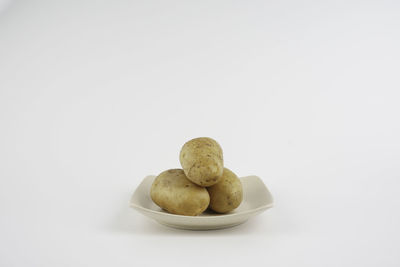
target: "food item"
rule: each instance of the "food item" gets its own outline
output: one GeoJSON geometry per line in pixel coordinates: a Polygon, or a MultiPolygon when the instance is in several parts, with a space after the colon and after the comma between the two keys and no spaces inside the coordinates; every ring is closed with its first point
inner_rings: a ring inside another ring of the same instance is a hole
{"type": "Polygon", "coordinates": [[[208,207],[210,199],[209,195],[206,189],[195,184],[188,179],[182,169],[172,169],[165,171],[158,175],[151,186],[150,195],[152,199],[157,205],[171,213],[176,214],[194,216],[200,214],[208,207]]]}
{"type": "Polygon", "coordinates": [[[222,176],[221,181],[216,184],[212,186],[207,188],[210,195],[210,208],[214,211],[220,213],[226,213],[238,207],[242,201],[243,197],[243,191],[241,182],[239,178],[233,172],[226,168],[224,168],[222,176]]]}
{"type": "Polygon", "coordinates": [[[180,163],[188,179],[197,184],[204,187],[211,186],[219,182],[223,171],[223,153],[219,144],[213,139],[205,137],[193,139],[185,143],[180,152],[180,163]]]}
{"type": "Polygon", "coordinates": [[[199,137],[191,140],[185,143],[181,149],[179,157],[182,169],[171,169],[163,172],[157,176],[152,185],[150,191],[151,198],[158,206],[171,213],[180,215],[195,216],[200,214],[208,208],[219,213],[226,213],[232,211],[240,205],[243,199],[243,189],[240,179],[231,171],[223,166],[223,152],[219,144],[213,139],[206,137],[199,137]]]}

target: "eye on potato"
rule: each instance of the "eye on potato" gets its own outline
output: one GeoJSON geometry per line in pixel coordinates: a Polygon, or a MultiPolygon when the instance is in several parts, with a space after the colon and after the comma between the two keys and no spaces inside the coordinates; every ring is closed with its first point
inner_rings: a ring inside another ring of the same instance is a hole
{"type": "Polygon", "coordinates": [[[222,176],[220,181],[216,184],[212,186],[207,188],[210,196],[210,209],[216,212],[221,213],[226,213],[238,207],[242,201],[243,197],[243,191],[241,182],[239,178],[233,172],[226,168],[224,168],[222,176]]]}
{"type": "Polygon", "coordinates": [[[218,183],[223,172],[223,154],[222,149],[216,141],[210,138],[204,137],[196,138],[189,141],[184,144],[180,152],[180,163],[188,179],[197,184],[204,187],[211,186],[218,183]]]}
{"type": "Polygon", "coordinates": [[[152,200],[160,207],[171,213],[175,214],[193,216],[200,214],[208,207],[210,199],[206,189],[195,184],[188,179],[187,178],[182,169],[170,169],[159,174],[154,181],[151,187],[150,194],[152,200]]]}

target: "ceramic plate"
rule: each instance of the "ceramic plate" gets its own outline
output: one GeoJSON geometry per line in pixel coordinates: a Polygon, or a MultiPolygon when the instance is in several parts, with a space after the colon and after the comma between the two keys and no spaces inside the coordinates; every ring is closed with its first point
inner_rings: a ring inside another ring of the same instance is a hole
{"type": "Polygon", "coordinates": [[[180,229],[197,230],[206,230],[226,228],[238,225],[245,222],[251,217],[260,213],[273,206],[273,200],[272,196],[267,188],[260,178],[256,176],[249,176],[241,178],[243,189],[243,200],[239,207],[230,213],[224,214],[216,214],[208,210],[199,216],[187,216],[171,214],[158,207],[150,198],[150,188],[155,177],[147,175],[131,197],[130,206],[140,212],[144,215],[155,220],[161,224],[180,229]]]}

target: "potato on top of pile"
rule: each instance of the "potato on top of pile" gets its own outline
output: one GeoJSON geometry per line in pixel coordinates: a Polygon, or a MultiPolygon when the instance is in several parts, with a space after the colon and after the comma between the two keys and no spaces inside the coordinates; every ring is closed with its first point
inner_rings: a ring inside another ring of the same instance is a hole
{"type": "Polygon", "coordinates": [[[219,144],[213,139],[206,137],[199,137],[191,140],[185,143],[180,152],[180,162],[183,169],[173,169],[167,170],[158,175],[151,186],[150,195],[152,199],[158,206],[171,213],[181,215],[195,216],[200,214],[208,208],[218,213],[226,213],[231,211],[238,207],[242,201],[243,197],[242,185],[240,179],[231,171],[223,166],[223,153],[219,144]]]}

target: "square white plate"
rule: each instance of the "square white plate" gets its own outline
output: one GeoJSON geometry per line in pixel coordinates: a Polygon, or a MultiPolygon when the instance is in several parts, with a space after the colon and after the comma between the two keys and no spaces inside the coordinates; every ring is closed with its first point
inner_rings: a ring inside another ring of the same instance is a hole
{"type": "Polygon", "coordinates": [[[158,207],[152,200],[150,196],[150,188],[156,176],[147,176],[137,188],[131,198],[130,206],[140,212],[144,215],[155,220],[161,224],[180,229],[197,230],[206,230],[226,228],[238,225],[245,222],[251,217],[260,213],[273,206],[273,200],[272,196],[267,188],[260,178],[256,176],[249,176],[240,178],[243,186],[243,200],[239,207],[230,213],[224,214],[220,214],[214,213],[208,210],[199,216],[188,216],[171,214],[158,207]]]}

